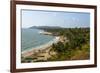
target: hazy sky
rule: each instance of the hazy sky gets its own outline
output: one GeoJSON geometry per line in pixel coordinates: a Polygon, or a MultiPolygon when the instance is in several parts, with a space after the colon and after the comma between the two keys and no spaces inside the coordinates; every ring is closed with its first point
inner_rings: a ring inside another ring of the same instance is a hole
{"type": "Polygon", "coordinates": [[[52,11],[46,11],[32,10],[23,10],[21,11],[22,17],[22,28],[27,28],[33,26],[59,26],[68,28],[79,27],[90,27],[90,13],[84,13],[80,12],[82,13],[76,12],[66,12],[56,11],[58,12],[54,11],[56,12],[52,11]]]}

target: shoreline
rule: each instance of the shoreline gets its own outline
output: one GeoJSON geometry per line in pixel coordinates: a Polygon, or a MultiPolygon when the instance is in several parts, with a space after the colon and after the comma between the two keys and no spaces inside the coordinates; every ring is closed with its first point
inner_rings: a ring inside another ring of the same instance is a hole
{"type": "Polygon", "coordinates": [[[47,43],[34,48],[27,50],[21,52],[22,56],[23,57],[27,57],[41,50],[44,50],[51,46],[53,43],[57,43],[59,41],[60,37],[58,36],[55,37],[55,38],[47,43]]]}

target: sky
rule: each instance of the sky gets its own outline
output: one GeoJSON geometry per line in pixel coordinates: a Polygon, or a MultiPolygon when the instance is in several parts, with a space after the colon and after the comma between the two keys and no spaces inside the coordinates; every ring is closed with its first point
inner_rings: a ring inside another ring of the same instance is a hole
{"type": "Polygon", "coordinates": [[[21,13],[22,23],[21,21],[22,28],[28,28],[34,26],[58,26],[68,28],[75,28],[78,27],[76,28],[81,27],[90,27],[90,13],[76,12],[71,12],[57,11],[50,11],[36,10],[22,10],[21,13]]]}

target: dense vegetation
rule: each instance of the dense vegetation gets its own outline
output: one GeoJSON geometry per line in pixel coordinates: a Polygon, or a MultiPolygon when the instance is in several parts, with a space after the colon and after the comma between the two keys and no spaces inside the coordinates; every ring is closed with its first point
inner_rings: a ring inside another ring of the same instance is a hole
{"type": "Polygon", "coordinates": [[[53,35],[58,36],[62,36],[67,39],[64,39],[64,42],[59,41],[58,43],[52,45],[52,49],[50,49],[57,52],[57,55],[53,55],[50,59],[49,57],[48,61],[52,60],[50,61],[59,60],[80,60],[89,59],[89,55],[90,51],[89,53],[90,49],[90,29],[88,28],[65,28],[61,29],[43,29],[46,31],[54,33],[53,34],[53,35]]]}
{"type": "MultiPolygon", "coordinates": [[[[48,32],[51,32],[53,36],[60,36],[62,41],[60,41],[56,43],[52,44],[52,46],[50,47],[49,55],[52,57],[48,58],[46,59],[48,60],[44,60],[44,58],[40,60],[37,60],[38,56],[36,56],[36,54],[29,57],[23,58],[22,56],[22,61],[23,63],[28,62],[42,62],[53,61],[57,61],[72,60],[85,60],[90,58],[90,28],[62,28],[58,27],[60,28],[55,27],[53,28],[49,27],[51,28],[47,27],[46,28],[44,27],[37,27],[37,29],[41,29],[48,32]],[[51,54],[50,53],[50,52],[52,53],[53,52],[57,53],[53,55],[51,54]]],[[[36,27],[33,27],[30,29],[34,28],[36,27]]],[[[37,53],[38,54],[41,52],[37,53]]]]}

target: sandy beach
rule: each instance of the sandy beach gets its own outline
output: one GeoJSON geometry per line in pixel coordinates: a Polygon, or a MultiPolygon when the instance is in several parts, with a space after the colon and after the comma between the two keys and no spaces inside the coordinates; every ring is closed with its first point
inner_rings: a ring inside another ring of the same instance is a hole
{"type": "Polygon", "coordinates": [[[53,43],[57,43],[59,41],[60,37],[58,36],[57,35],[54,39],[43,45],[41,45],[37,47],[36,47],[28,50],[22,51],[21,55],[22,53],[22,57],[27,57],[41,50],[43,50],[49,48],[53,43]]]}

